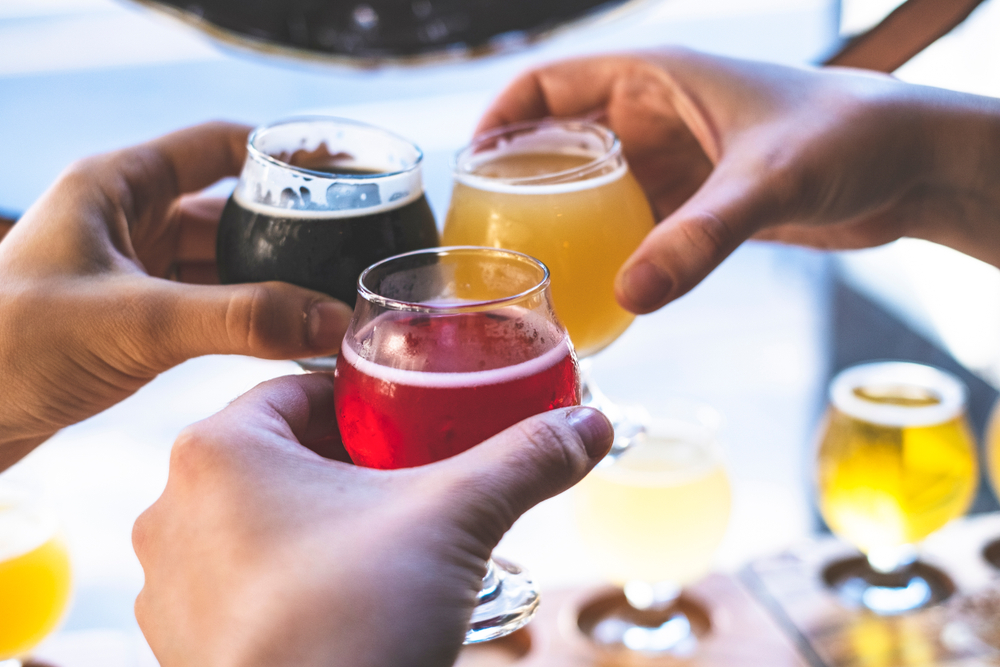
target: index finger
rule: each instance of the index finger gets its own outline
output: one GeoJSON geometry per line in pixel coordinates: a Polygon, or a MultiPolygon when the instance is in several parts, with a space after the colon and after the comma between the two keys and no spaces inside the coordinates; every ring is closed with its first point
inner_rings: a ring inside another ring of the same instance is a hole
{"type": "Polygon", "coordinates": [[[171,200],[183,194],[200,190],[225,177],[238,175],[246,156],[247,137],[252,128],[239,124],[218,121],[203,124],[171,133],[139,146],[134,150],[152,150],[164,161],[164,168],[171,170],[173,191],[170,195],[171,200]]]}
{"type": "Polygon", "coordinates": [[[118,201],[125,205],[126,213],[131,221],[147,211],[165,211],[180,195],[201,190],[225,177],[238,175],[246,155],[246,142],[250,126],[224,122],[212,122],[174,132],[140,145],[122,149],[101,157],[92,173],[109,180],[108,192],[116,193],[118,201]]]}
{"type": "Polygon", "coordinates": [[[251,431],[272,433],[280,440],[294,440],[324,457],[350,462],[340,438],[334,411],[333,374],[322,372],[282,377],[262,383],[238,398],[217,414],[203,421],[197,428],[208,430],[219,442],[238,441],[239,446],[246,446],[253,438],[241,438],[239,434],[251,431]]]}
{"type": "Polygon", "coordinates": [[[567,60],[524,73],[514,80],[493,102],[484,114],[476,130],[476,134],[507,124],[551,116],[584,116],[603,109],[609,101],[615,80],[619,77],[625,58],[614,56],[605,56],[567,60]]]}

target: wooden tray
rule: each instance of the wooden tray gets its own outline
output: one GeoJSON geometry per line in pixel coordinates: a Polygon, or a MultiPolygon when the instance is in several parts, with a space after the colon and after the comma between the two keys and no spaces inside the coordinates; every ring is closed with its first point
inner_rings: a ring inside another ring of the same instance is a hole
{"type": "Polygon", "coordinates": [[[683,658],[609,649],[593,643],[579,628],[577,620],[598,605],[611,603],[622,593],[609,587],[554,591],[544,590],[538,615],[527,628],[501,640],[465,648],[457,667],[499,667],[504,664],[519,667],[655,667],[675,665],[698,667],[802,667],[808,666],[775,622],[737,579],[729,575],[713,574],[686,592],[684,598],[690,604],[697,604],[707,611],[708,628],[691,656],[683,658]]]}
{"type": "Polygon", "coordinates": [[[797,644],[806,660],[815,667],[963,667],[1000,665],[1000,653],[977,639],[956,611],[961,597],[997,584],[999,571],[984,559],[984,547],[1000,536],[1000,515],[992,514],[955,522],[929,539],[922,548],[921,561],[944,571],[955,585],[955,595],[941,604],[899,616],[879,616],[865,610],[848,608],[822,582],[822,572],[832,562],[859,555],[856,551],[833,538],[811,542],[793,550],[754,562],[743,572],[741,579],[797,644]]]}

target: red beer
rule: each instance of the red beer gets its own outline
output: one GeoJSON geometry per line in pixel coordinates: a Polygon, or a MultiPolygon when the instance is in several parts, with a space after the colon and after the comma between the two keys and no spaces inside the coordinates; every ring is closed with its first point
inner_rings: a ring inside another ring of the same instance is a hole
{"type": "Polygon", "coordinates": [[[370,331],[360,337],[371,348],[395,350],[392,368],[363,359],[350,341],[345,341],[336,367],[335,406],[344,445],[356,464],[376,468],[401,468],[423,465],[455,455],[485,440],[521,420],[544,411],[578,404],[581,396],[574,354],[566,333],[554,324],[522,308],[510,307],[497,311],[442,314],[387,312],[369,323],[370,331]]]}

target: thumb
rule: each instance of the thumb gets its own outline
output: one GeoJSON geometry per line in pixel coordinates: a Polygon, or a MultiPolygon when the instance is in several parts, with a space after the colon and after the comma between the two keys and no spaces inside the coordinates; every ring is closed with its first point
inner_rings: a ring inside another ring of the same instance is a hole
{"type": "Polygon", "coordinates": [[[650,313],[685,294],[700,282],[742,243],[768,222],[777,209],[763,179],[748,177],[727,168],[725,163],[720,163],[701,187],[685,204],[655,227],[621,268],[616,278],[615,287],[616,298],[625,309],[638,314],[650,313]]]}
{"type": "Polygon", "coordinates": [[[576,407],[546,412],[524,420],[481,444],[459,455],[435,465],[450,469],[457,484],[457,498],[451,492],[446,502],[451,508],[458,509],[467,520],[467,529],[491,548],[523,513],[537,504],[566,490],[582,479],[609,451],[613,438],[613,426],[602,413],[592,408],[576,407]]]}
{"type": "Polygon", "coordinates": [[[208,354],[237,354],[269,359],[291,359],[337,353],[352,316],[351,307],[324,294],[277,281],[226,286],[185,285],[163,280],[153,280],[151,292],[144,300],[150,305],[146,310],[145,347],[162,355],[159,365],[168,368],[190,358],[208,354]]]}

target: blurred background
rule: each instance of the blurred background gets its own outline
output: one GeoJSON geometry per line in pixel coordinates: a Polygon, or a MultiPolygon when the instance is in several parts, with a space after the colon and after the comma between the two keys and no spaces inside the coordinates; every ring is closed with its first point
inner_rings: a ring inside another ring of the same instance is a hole
{"type": "MultiPolygon", "coordinates": [[[[300,113],[329,113],[380,125],[414,140],[425,152],[425,188],[440,222],[450,197],[450,156],[469,139],[481,111],[511,78],[528,67],[567,56],[677,44],[720,54],[798,65],[820,62],[848,38],[872,26],[901,3],[897,0],[648,0],[573,28],[524,50],[477,60],[412,68],[352,69],[257,55],[217,44],[170,18],[115,0],[0,0],[0,212],[17,218],[73,159],[143,141],[184,126],[218,118],[257,124],[300,113]]],[[[860,360],[893,357],[933,362],[957,372],[973,388],[971,412],[980,429],[1000,383],[1000,270],[923,241],[905,240],[868,251],[828,254],[764,244],[747,244],[692,293],[658,313],[640,318],[622,338],[595,359],[594,371],[606,392],[618,400],[650,405],[678,395],[714,405],[727,419],[722,436],[734,485],[733,517],[717,566],[728,571],[799,542],[819,529],[811,498],[811,460],[814,435],[831,373],[860,360]]],[[[189,362],[163,375],[123,404],[62,432],[11,471],[41,480],[66,529],[76,568],[76,598],[64,627],[40,653],[65,666],[155,664],[139,634],[131,608],[143,576],[130,544],[131,522],[158,496],[165,482],[170,447],[180,428],[220,409],[239,394],[267,378],[298,371],[295,364],[210,356],[189,362]]],[[[903,80],[982,94],[1000,96],[1000,0],[984,3],[965,23],[895,73],[903,80]]],[[[581,548],[563,496],[538,507],[521,520],[497,551],[529,568],[545,589],[591,582],[596,575],[581,548]]],[[[997,507],[983,484],[976,509],[997,507]]]]}

